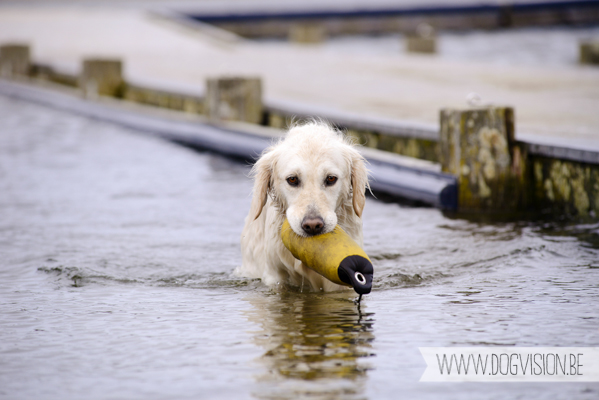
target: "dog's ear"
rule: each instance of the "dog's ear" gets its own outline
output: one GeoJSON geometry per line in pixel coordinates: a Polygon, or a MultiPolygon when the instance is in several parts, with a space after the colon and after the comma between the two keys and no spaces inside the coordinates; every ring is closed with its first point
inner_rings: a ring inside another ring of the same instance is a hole
{"type": "Polygon", "coordinates": [[[368,173],[364,159],[358,152],[354,150],[354,154],[352,155],[351,176],[351,180],[353,196],[352,201],[353,207],[355,212],[358,217],[361,217],[365,204],[365,192],[368,185],[368,173]]]}
{"type": "Polygon", "coordinates": [[[250,216],[252,217],[252,221],[257,219],[260,215],[267,201],[268,193],[269,192],[273,166],[272,163],[272,152],[264,154],[255,164],[252,170],[252,174],[254,177],[254,183],[253,194],[250,211],[250,216]]]}

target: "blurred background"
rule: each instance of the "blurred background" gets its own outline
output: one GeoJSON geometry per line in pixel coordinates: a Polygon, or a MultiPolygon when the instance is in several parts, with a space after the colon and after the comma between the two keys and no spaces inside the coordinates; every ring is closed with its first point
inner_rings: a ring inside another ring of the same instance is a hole
{"type": "Polygon", "coordinates": [[[286,1],[262,0],[130,1],[0,1],[0,399],[220,398],[299,399],[494,398],[597,399],[598,382],[544,383],[418,383],[426,365],[417,347],[488,346],[599,346],[599,245],[599,1],[353,0],[286,1]],[[369,196],[364,213],[364,247],[375,265],[374,291],[356,305],[354,292],[326,293],[280,284],[273,288],[231,273],[241,262],[239,238],[250,203],[250,166],[263,148],[281,136],[291,121],[322,117],[356,139],[370,163],[374,196],[369,196]]]}

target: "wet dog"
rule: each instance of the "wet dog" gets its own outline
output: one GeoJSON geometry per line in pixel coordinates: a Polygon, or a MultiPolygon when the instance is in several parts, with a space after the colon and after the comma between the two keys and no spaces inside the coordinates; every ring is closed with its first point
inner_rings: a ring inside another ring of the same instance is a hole
{"type": "Polygon", "coordinates": [[[241,240],[242,266],[236,269],[236,275],[251,278],[259,278],[267,285],[285,284],[326,291],[340,290],[345,288],[331,282],[301,263],[284,246],[280,238],[280,231],[283,221],[287,218],[293,231],[302,237],[331,232],[338,223],[361,247],[363,243],[361,215],[365,204],[365,191],[368,186],[368,175],[364,159],[346,137],[326,124],[316,121],[292,127],[283,140],[267,149],[253,167],[254,185],[250,211],[246,219],[241,240]]]}

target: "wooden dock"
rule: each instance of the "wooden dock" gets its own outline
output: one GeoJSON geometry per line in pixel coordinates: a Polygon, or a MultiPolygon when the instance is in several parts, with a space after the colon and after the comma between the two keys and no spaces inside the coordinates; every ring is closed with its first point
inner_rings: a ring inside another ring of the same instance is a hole
{"type": "Polygon", "coordinates": [[[290,28],[303,24],[320,25],[329,35],[358,34],[375,34],[401,32],[410,33],[414,31],[419,23],[428,23],[439,29],[492,29],[514,27],[547,26],[568,24],[573,25],[591,24],[599,22],[599,0],[554,0],[544,1],[524,0],[490,1],[481,2],[464,0],[455,0],[450,2],[432,1],[404,1],[391,2],[377,1],[356,3],[349,1],[344,2],[326,1],[314,3],[298,2],[285,4],[264,2],[253,2],[253,7],[234,6],[225,2],[216,7],[207,7],[201,4],[195,6],[181,7],[185,14],[192,18],[247,37],[287,37],[290,28]]]}
{"type": "Polygon", "coordinates": [[[322,116],[345,128],[369,147],[440,162],[440,109],[467,109],[466,96],[473,91],[482,94],[487,107],[508,107],[515,110],[515,127],[507,127],[515,132],[509,152],[518,147],[518,157],[525,157],[527,168],[518,172],[536,194],[526,193],[519,204],[537,204],[582,215],[595,215],[599,205],[596,187],[599,143],[599,70],[593,66],[541,67],[500,66],[481,63],[451,61],[428,55],[389,54],[365,57],[349,54],[331,54],[316,46],[297,45],[290,43],[257,43],[205,24],[192,24],[168,13],[157,13],[135,7],[111,9],[96,5],[92,9],[78,6],[26,7],[0,7],[0,43],[29,43],[38,78],[51,69],[56,82],[77,85],[84,57],[121,59],[127,88],[124,93],[130,100],[195,113],[204,112],[205,81],[209,78],[224,76],[261,76],[266,124],[280,128],[290,116],[322,116]],[[574,182],[567,189],[563,182],[574,182]]]}
{"type": "Polygon", "coordinates": [[[31,45],[33,59],[67,72],[79,73],[82,58],[89,56],[109,56],[123,60],[126,79],[131,83],[201,96],[206,79],[215,76],[261,76],[264,82],[264,98],[267,103],[288,102],[363,115],[438,125],[438,111],[443,107],[466,107],[466,96],[471,92],[479,93],[487,103],[513,106],[517,114],[517,138],[520,134],[535,135],[585,147],[598,141],[599,113],[599,70],[592,67],[543,68],[500,66],[479,63],[451,61],[429,56],[394,54],[364,57],[326,53],[317,46],[303,46],[284,43],[255,43],[247,40],[231,41],[206,33],[200,29],[192,30],[143,10],[127,9],[94,8],[92,12],[84,7],[39,7],[0,7],[0,42],[27,42],[31,45]]]}

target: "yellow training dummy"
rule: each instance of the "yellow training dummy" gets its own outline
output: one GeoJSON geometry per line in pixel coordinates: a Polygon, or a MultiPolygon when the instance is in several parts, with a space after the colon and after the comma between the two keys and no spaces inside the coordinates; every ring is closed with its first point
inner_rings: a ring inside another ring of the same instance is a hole
{"type": "Polygon", "coordinates": [[[338,224],[332,232],[314,236],[302,237],[296,234],[291,228],[286,219],[281,227],[281,237],[284,244],[291,253],[305,265],[331,281],[341,285],[352,286],[359,295],[370,293],[373,279],[373,267],[371,261],[362,249],[338,224]]]}

